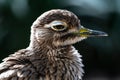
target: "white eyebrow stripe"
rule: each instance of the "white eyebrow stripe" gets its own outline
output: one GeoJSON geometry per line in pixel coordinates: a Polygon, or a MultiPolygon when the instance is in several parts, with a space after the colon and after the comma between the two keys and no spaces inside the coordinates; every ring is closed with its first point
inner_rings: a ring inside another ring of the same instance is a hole
{"type": "Polygon", "coordinates": [[[63,22],[59,21],[54,21],[52,22],[51,23],[51,24],[56,25],[63,25],[63,22]]]}
{"type": "Polygon", "coordinates": [[[50,28],[52,26],[59,25],[63,25],[67,26],[67,24],[65,22],[57,20],[54,21],[53,21],[50,23],[45,25],[44,27],[46,28],[50,28]]]}

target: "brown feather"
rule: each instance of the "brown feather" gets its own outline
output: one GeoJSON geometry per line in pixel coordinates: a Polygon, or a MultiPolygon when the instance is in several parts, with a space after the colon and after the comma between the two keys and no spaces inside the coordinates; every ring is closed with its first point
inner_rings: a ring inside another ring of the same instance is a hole
{"type": "Polygon", "coordinates": [[[72,45],[73,43],[77,42],[78,42],[78,40],[74,40],[74,42],[70,42],[70,44],[64,45],[63,43],[68,40],[68,42],[76,37],[76,36],[67,33],[72,29],[74,29],[76,30],[80,24],[80,22],[78,18],[71,12],[70,11],[57,9],[58,10],[51,10],[47,12],[46,12],[39,17],[38,18],[33,24],[31,28],[31,41],[29,47],[25,49],[22,49],[16,52],[3,60],[3,61],[0,65],[0,80],[81,80],[84,72],[82,68],[83,66],[81,58],[81,56],[78,52],[72,45]],[[48,24],[55,20],[57,20],[64,21],[68,26],[68,31],[62,32],[58,32],[45,28],[45,24],[48,24]],[[61,43],[57,45],[56,44],[56,43],[61,43]]]}

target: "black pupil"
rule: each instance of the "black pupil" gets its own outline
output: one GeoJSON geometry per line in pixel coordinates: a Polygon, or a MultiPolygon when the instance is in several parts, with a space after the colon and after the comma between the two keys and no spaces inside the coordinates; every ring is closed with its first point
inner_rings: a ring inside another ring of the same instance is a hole
{"type": "Polygon", "coordinates": [[[62,29],[66,28],[62,25],[57,25],[53,27],[56,29],[62,29]]]}

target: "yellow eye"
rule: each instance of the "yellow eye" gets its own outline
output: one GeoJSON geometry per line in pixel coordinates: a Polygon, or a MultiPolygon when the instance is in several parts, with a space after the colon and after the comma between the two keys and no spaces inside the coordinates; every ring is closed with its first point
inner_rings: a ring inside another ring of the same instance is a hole
{"type": "Polygon", "coordinates": [[[51,27],[53,30],[58,31],[62,31],[67,29],[67,26],[61,25],[55,25],[51,27]]]}

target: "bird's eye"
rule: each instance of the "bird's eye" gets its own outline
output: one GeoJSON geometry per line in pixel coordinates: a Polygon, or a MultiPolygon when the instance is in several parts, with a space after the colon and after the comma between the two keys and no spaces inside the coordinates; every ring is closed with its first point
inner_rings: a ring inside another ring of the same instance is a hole
{"type": "Polygon", "coordinates": [[[53,30],[58,31],[62,31],[67,29],[67,26],[61,25],[55,25],[51,27],[53,30]]]}

